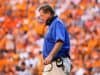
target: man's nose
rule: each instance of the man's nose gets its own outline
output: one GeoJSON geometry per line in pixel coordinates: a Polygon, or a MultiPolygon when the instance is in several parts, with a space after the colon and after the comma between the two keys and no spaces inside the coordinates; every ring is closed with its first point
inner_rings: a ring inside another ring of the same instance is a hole
{"type": "Polygon", "coordinates": [[[39,15],[37,18],[38,22],[44,22],[44,21],[39,15]]]}

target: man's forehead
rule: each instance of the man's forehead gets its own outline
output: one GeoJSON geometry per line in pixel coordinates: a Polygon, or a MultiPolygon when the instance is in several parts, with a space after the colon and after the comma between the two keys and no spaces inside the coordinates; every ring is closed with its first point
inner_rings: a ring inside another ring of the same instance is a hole
{"type": "Polygon", "coordinates": [[[40,11],[39,13],[38,7],[35,13],[37,14],[34,16],[39,17],[40,15],[40,11]]]}

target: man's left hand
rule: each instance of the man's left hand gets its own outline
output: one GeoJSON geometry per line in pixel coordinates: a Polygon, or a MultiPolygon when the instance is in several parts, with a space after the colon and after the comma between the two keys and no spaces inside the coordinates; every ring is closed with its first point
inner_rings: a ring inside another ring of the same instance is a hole
{"type": "Polygon", "coordinates": [[[53,58],[50,54],[49,56],[46,57],[44,61],[45,66],[46,65],[50,64],[53,58]]]}

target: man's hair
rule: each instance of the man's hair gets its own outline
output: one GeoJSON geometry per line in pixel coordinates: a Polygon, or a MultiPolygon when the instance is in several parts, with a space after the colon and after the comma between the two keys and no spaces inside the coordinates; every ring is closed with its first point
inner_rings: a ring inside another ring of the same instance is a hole
{"type": "Polygon", "coordinates": [[[50,5],[46,4],[43,5],[42,4],[39,8],[39,12],[41,10],[43,10],[44,13],[50,13],[51,15],[55,15],[55,11],[54,10],[50,5]]]}

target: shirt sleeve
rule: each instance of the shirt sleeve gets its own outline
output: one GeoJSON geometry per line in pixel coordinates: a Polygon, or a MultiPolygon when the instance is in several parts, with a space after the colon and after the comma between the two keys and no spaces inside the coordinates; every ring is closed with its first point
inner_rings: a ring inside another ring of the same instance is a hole
{"type": "Polygon", "coordinates": [[[65,29],[63,24],[59,22],[57,22],[55,26],[55,42],[59,41],[60,39],[60,41],[65,42],[65,29]]]}

